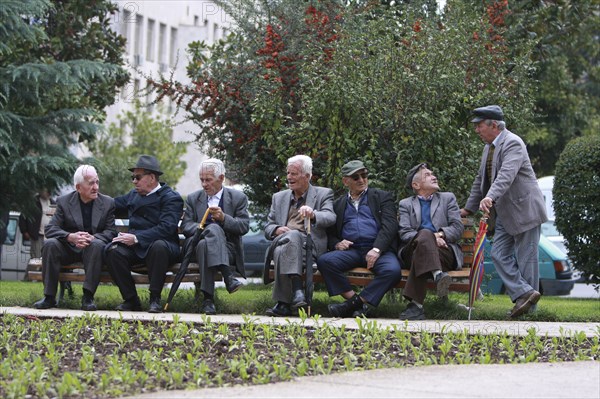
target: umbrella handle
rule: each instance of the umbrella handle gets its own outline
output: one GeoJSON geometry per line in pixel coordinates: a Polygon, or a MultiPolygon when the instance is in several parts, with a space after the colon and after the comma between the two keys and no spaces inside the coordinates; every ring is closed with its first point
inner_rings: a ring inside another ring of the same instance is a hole
{"type": "Polygon", "coordinates": [[[209,208],[207,208],[200,223],[199,222],[198,229],[199,229],[203,230],[206,223],[207,217],[208,219],[209,212],[209,208]]]}
{"type": "Polygon", "coordinates": [[[304,220],[306,232],[309,236],[311,233],[311,224],[309,216],[305,217],[305,222],[304,220]]]}

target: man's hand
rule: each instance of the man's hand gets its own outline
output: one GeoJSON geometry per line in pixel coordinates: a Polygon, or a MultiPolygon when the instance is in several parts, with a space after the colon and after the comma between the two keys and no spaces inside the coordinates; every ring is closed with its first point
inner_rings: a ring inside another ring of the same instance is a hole
{"type": "Polygon", "coordinates": [[[336,244],[335,247],[336,250],[342,250],[340,251],[348,250],[353,244],[353,242],[352,241],[346,240],[344,239],[336,244]]]}
{"type": "Polygon", "coordinates": [[[279,226],[275,231],[275,236],[278,236],[283,234],[291,230],[290,229],[290,228],[286,226],[279,226]]]}
{"type": "Polygon", "coordinates": [[[301,217],[302,216],[304,218],[309,217],[311,220],[314,219],[314,210],[309,206],[304,205],[300,207],[298,211],[301,217]]]}
{"type": "Polygon", "coordinates": [[[67,241],[73,245],[78,248],[84,248],[90,245],[91,241],[95,239],[95,237],[87,232],[81,231],[80,232],[70,233],[67,237],[67,241]]]}
{"type": "Polygon", "coordinates": [[[465,217],[469,216],[473,213],[472,212],[464,208],[461,208],[460,211],[460,216],[464,218],[465,217]]]}
{"type": "Polygon", "coordinates": [[[224,222],[225,216],[225,215],[221,208],[217,206],[213,206],[215,207],[209,207],[209,212],[212,217],[213,220],[221,223],[224,222]]]}
{"type": "Polygon", "coordinates": [[[112,242],[121,243],[122,243],[128,246],[131,246],[136,244],[136,237],[135,235],[131,233],[127,233],[119,232],[118,236],[113,238],[112,242]]]}
{"type": "Polygon", "coordinates": [[[494,202],[491,197],[486,197],[481,200],[479,209],[485,213],[489,213],[494,204],[494,202]]]}
{"type": "Polygon", "coordinates": [[[372,249],[366,254],[367,269],[372,269],[376,261],[378,260],[380,256],[380,252],[377,251],[373,249],[372,249]]]}

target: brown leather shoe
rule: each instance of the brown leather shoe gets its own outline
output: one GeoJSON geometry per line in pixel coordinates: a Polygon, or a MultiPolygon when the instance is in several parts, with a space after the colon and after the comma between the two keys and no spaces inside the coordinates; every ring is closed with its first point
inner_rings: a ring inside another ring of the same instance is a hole
{"type": "Polygon", "coordinates": [[[541,294],[537,291],[532,289],[518,298],[510,314],[510,318],[515,318],[520,316],[527,312],[530,308],[538,302],[541,296],[541,294]]]}

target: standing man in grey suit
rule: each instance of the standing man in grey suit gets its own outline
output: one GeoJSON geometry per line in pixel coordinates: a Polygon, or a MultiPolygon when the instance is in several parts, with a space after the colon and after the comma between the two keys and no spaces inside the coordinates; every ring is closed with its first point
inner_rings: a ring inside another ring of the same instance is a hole
{"type": "Polygon", "coordinates": [[[414,195],[400,201],[399,208],[400,212],[399,231],[401,246],[399,256],[406,267],[410,268],[409,275],[402,295],[410,302],[400,316],[400,320],[418,320],[425,319],[423,305],[426,294],[426,282],[431,277],[436,284],[438,297],[447,296],[451,278],[446,271],[462,269],[463,255],[458,243],[464,230],[457,201],[452,192],[439,192],[438,180],[426,163],[421,163],[411,169],[407,175],[406,188],[413,191],[414,195]]]}
{"type": "Polygon", "coordinates": [[[503,111],[498,105],[490,105],[473,110],[475,130],[485,143],[479,170],[471,189],[465,208],[461,210],[461,215],[466,216],[480,210],[495,218],[495,230],[492,251],[492,259],[508,293],[515,304],[510,313],[511,318],[517,317],[529,311],[538,301],[541,295],[538,291],[539,283],[538,248],[540,238],[541,224],[547,220],[543,197],[530,161],[526,147],[522,139],[506,129],[503,111]]]}
{"type": "Polygon", "coordinates": [[[266,260],[265,271],[269,269],[271,258],[275,264],[275,279],[272,298],[278,302],[274,307],[267,310],[266,314],[272,316],[290,316],[293,310],[307,305],[303,287],[302,274],[305,263],[312,265],[315,259],[326,251],[327,245],[326,229],[335,223],[336,216],[333,210],[333,191],[328,188],[311,186],[310,182],[312,175],[312,159],[305,155],[297,155],[288,159],[287,164],[287,180],[289,189],[274,194],[265,229],[265,237],[269,240],[273,240],[266,260]],[[305,252],[304,247],[307,235],[305,223],[307,219],[311,226],[311,236],[314,243],[312,258],[308,260],[304,259],[305,252]]]}
{"type": "Polygon", "coordinates": [[[201,239],[195,249],[196,260],[199,264],[201,279],[201,288],[204,298],[201,308],[201,313],[210,314],[216,314],[216,308],[214,302],[214,275],[218,270],[223,277],[227,291],[232,293],[238,290],[242,284],[233,275],[229,265],[234,264],[236,271],[245,278],[244,258],[242,244],[242,236],[248,232],[249,228],[248,199],[244,193],[234,189],[223,187],[225,176],[225,168],[223,162],[217,159],[208,159],[201,163],[199,173],[202,189],[192,193],[187,198],[182,226],[185,237],[192,237],[208,208],[209,214],[201,239]]]}
{"type": "Polygon", "coordinates": [[[85,269],[85,280],[83,287],[82,310],[93,311],[97,309],[93,299],[100,280],[102,265],[102,254],[104,246],[116,236],[115,221],[115,206],[113,198],[99,193],[99,180],[95,167],[88,165],[80,165],[74,175],[74,185],[76,190],[57,199],[57,206],[54,215],[45,228],[45,239],[42,249],[44,292],[45,297],[33,305],[36,309],[46,309],[58,306],[55,299],[58,284],[58,280],[61,266],[75,262],[82,261],[85,269]]]}

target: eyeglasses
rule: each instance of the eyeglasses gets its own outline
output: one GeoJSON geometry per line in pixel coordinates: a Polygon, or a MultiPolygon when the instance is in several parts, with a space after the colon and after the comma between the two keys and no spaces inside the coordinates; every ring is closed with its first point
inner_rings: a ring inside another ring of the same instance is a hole
{"type": "Polygon", "coordinates": [[[358,174],[354,174],[350,176],[354,181],[358,181],[360,177],[361,178],[365,180],[368,178],[368,173],[366,172],[365,172],[358,174]]]}
{"type": "Polygon", "coordinates": [[[145,176],[151,173],[143,173],[141,174],[137,174],[131,175],[131,180],[134,181],[139,181],[145,176]]]}

